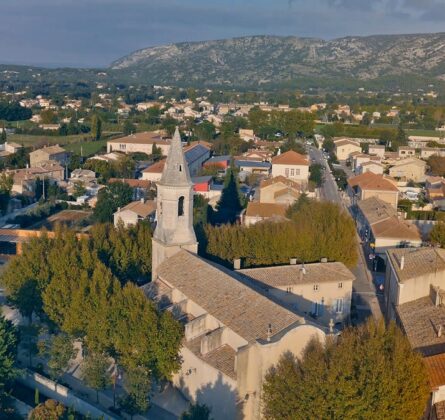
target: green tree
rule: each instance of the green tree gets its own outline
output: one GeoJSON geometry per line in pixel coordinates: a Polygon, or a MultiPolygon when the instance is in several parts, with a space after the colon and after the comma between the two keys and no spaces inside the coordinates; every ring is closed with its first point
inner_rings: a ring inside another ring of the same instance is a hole
{"type": "Polygon", "coordinates": [[[86,189],[84,183],[81,181],[76,181],[74,182],[73,191],[73,197],[77,198],[82,196],[86,194],[86,189]]]}
{"type": "Polygon", "coordinates": [[[119,406],[130,415],[132,420],[134,415],[145,412],[149,406],[149,393],[151,389],[151,382],[150,373],[145,367],[134,367],[134,368],[127,370],[125,376],[125,388],[127,392],[126,397],[121,400],[119,406]]]}
{"type": "Polygon", "coordinates": [[[83,378],[85,382],[88,386],[96,391],[96,402],[99,403],[99,391],[104,389],[108,387],[111,383],[111,377],[109,371],[110,364],[109,359],[106,355],[99,353],[89,353],[85,359],[83,369],[83,378]]]}
{"type": "Polygon", "coordinates": [[[7,141],[7,136],[5,124],[3,121],[1,136],[0,139],[0,143],[3,144],[7,141]]]}
{"type": "Polygon", "coordinates": [[[324,166],[320,164],[314,163],[316,164],[311,164],[309,170],[310,173],[309,180],[313,182],[317,188],[321,187],[324,181],[324,166]]]}
{"type": "Polygon", "coordinates": [[[421,355],[412,351],[408,340],[398,328],[392,323],[387,328],[382,320],[378,323],[370,319],[367,323],[359,327],[346,329],[337,340],[328,338],[326,345],[314,340],[298,359],[292,354],[284,354],[278,364],[268,372],[265,379],[262,396],[265,417],[269,419],[301,419],[320,418],[324,419],[367,418],[375,418],[390,419],[399,418],[416,420],[423,417],[430,391],[421,355]]]}
{"type": "Polygon", "coordinates": [[[181,420],[210,420],[210,418],[211,409],[204,404],[195,403],[197,404],[191,404],[190,408],[185,412],[181,415],[181,420]]]}
{"type": "Polygon", "coordinates": [[[136,128],[134,124],[129,120],[125,120],[124,124],[123,125],[123,131],[124,135],[128,135],[127,136],[136,132],[136,128]]]}
{"type": "Polygon", "coordinates": [[[441,221],[436,224],[433,227],[430,233],[430,240],[433,244],[438,245],[441,247],[445,247],[445,223],[441,221]]]}
{"type": "Polygon", "coordinates": [[[133,197],[133,190],[128,184],[120,182],[114,182],[99,191],[97,203],[94,210],[94,216],[97,222],[102,223],[111,221],[114,212],[116,212],[119,207],[123,207],[131,201],[133,197]]]}
{"type": "Polygon", "coordinates": [[[161,147],[157,147],[156,143],[153,143],[152,148],[151,154],[151,158],[156,162],[160,160],[163,156],[161,147]]]}
{"type": "Polygon", "coordinates": [[[47,364],[50,376],[53,380],[57,383],[66,371],[70,360],[76,357],[77,351],[74,347],[72,338],[68,335],[61,332],[60,334],[51,336],[49,341],[42,341],[39,343],[41,355],[48,358],[47,364]]]}
{"type": "Polygon", "coordinates": [[[92,117],[91,122],[91,134],[93,139],[95,140],[99,140],[102,136],[102,121],[100,117],[96,114],[95,113],[92,117]]]}
{"type": "Polygon", "coordinates": [[[238,182],[233,169],[228,169],[226,176],[223,190],[220,199],[217,204],[217,211],[214,215],[214,223],[234,223],[239,213],[243,208],[239,191],[238,182]]]}
{"type": "Polygon", "coordinates": [[[63,418],[65,412],[65,408],[62,404],[55,400],[49,399],[48,400],[40,404],[31,411],[29,415],[29,420],[58,420],[63,418]]]}
{"type": "Polygon", "coordinates": [[[38,353],[38,349],[37,345],[40,329],[34,324],[29,325],[24,325],[20,326],[20,336],[21,346],[26,350],[28,357],[28,366],[32,368],[32,357],[38,353]]]}
{"type": "Polygon", "coordinates": [[[14,378],[18,375],[18,371],[16,367],[16,363],[18,339],[17,331],[13,324],[2,315],[0,315],[0,417],[3,410],[6,396],[6,388],[14,378]]]}

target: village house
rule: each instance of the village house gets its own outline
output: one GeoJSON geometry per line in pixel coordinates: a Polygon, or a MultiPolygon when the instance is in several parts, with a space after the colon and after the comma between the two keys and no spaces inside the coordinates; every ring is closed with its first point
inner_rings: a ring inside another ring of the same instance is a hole
{"type": "Polygon", "coordinates": [[[356,203],[360,200],[364,200],[371,197],[376,197],[385,202],[389,203],[397,210],[399,191],[394,182],[386,178],[382,175],[378,175],[371,172],[367,172],[348,179],[348,193],[354,203],[356,203]]]}
{"type": "Polygon", "coordinates": [[[420,149],[420,158],[425,160],[431,157],[432,156],[439,156],[444,157],[445,155],[445,149],[439,148],[425,147],[420,149]]]}
{"type": "Polygon", "coordinates": [[[339,161],[345,161],[349,159],[352,153],[357,152],[361,153],[362,149],[359,143],[350,139],[346,138],[339,138],[334,141],[334,151],[339,161]]]}
{"type": "Polygon", "coordinates": [[[376,197],[371,197],[357,202],[357,224],[361,236],[370,247],[375,254],[385,262],[386,258],[386,250],[395,247],[420,247],[422,244],[422,239],[418,228],[413,224],[400,219],[396,209],[390,204],[376,197]]]}
{"type": "Polygon", "coordinates": [[[187,162],[191,176],[196,176],[202,169],[203,163],[209,159],[211,154],[211,147],[210,143],[198,141],[192,143],[184,148],[184,151],[187,162]]]}
{"type": "Polygon", "coordinates": [[[153,182],[156,182],[160,180],[163,172],[166,160],[167,159],[163,159],[157,162],[156,162],[147,168],[142,171],[142,175],[141,179],[153,182]]]}
{"type": "Polygon", "coordinates": [[[378,156],[382,158],[384,157],[385,151],[385,146],[383,145],[374,145],[370,144],[368,147],[368,153],[371,155],[378,156]]]}
{"type": "Polygon", "coordinates": [[[254,173],[259,174],[269,175],[271,168],[271,164],[268,162],[251,161],[241,160],[235,160],[234,164],[238,168],[240,172],[254,173]]]}
{"type": "Polygon", "coordinates": [[[239,131],[239,135],[242,140],[247,142],[255,140],[255,137],[254,130],[250,129],[241,129],[240,127],[239,131]]]}
{"type": "Polygon", "coordinates": [[[306,157],[294,151],[291,150],[284,153],[282,153],[272,158],[272,177],[283,176],[286,178],[296,181],[306,186],[308,181],[309,175],[309,163],[306,157]]]}
{"type": "Polygon", "coordinates": [[[266,179],[261,181],[259,189],[259,199],[260,203],[283,204],[289,206],[293,204],[299,197],[302,192],[302,185],[283,176],[277,176],[277,177],[266,179]]]}
{"type": "Polygon", "coordinates": [[[241,215],[241,219],[243,224],[248,227],[253,225],[259,222],[262,222],[267,220],[280,221],[286,220],[286,213],[289,206],[285,203],[267,203],[257,202],[251,201],[241,215]]]}
{"type": "Polygon", "coordinates": [[[56,162],[63,166],[67,163],[70,155],[71,154],[58,145],[53,145],[55,146],[50,146],[30,152],[30,167],[37,167],[43,163],[50,161],[56,162]]]}
{"type": "Polygon", "coordinates": [[[45,162],[40,165],[35,167],[3,171],[8,175],[13,177],[13,181],[12,192],[29,196],[34,197],[36,190],[36,186],[37,180],[44,181],[42,180],[47,180],[51,183],[59,182],[64,180],[64,176],[65,170],[62,166],[55,162],[45,162]]]}
{"type": "Polygon", "coordinates": [[[135,201],[128,204],[124,207],[119,209],[113,214],[114,224],[115,228],[121,224],[125,227],[135,226],[139,221],[147,220],[151,223],[153,223],[155,219],[156,207],[156,202],[152,200],[148,200],[140,199],[142,200],[135,201]]]}
{"type": "Polygon", "coordinates": [[[4,144],[0,144],[0,158],[3,157],[9,156],[9,155],[17,153],[23,146],[19,144],[12,142],[5,142],[4,144]]]}
{"type": "Polygon", "coordinates": [[[133,200],[138,200],[145,199],[152,189],[154,195],[155,187],[153,183],[148,180],[139,179],[125,178],[110,178],[108,182],[110,184],[117,182],[125,183],[132,188],[133,192],[133,200]]]}
{"type": "Polygon", "coordinates": [[[361,165],[356,173],[359,175],[367,172],[371,172],[375,174],[383,175],[385,168],[382,164],[376,161],[371,160],[361,164],[361,165]]]}
{"type": "Polygon", "coordinates": [[[327,327],[331,323],[349,323],[352,292],[352,286],[355,276],[342,263],[334,262],[326,262],[295,265],[296,260],[292,260],[290,265],[263,268],[243,269],[236,272],[243,275],[252,287],[260,288],[266,295],[270,295],[279,302],[291,307],[297,308],[299,312],[314,318],[320,323],[327,327]]]}
{"type": "Polygon", "coordinates": [[[203,164],[203,168],[216,167],[220,168],[221,170],[225,171],[230,167],[231,157],[228,155],[225,155],[221,156],[214,156],[212,157],[203,164]]]}
{"type": "Polygon", "coordinates": [[[389,174],[391,177],[398,178],[405,181],[423,182],[425,181],[426,163],[425,161],[415,158],[409,158],[398,161],[389,169],[389,174]]]}
{"type": "Polygon", "coordinates": [[[170,140],[164,138],[157,132],[142,132],[129,135],[129,136],[107,141],[107,153],[118,151],[124,153],[133,153],[140,152],[151,156],[153,149],[153,145],[154,145],[161,150],[162,155],[166,156],[170,147],[170,140]]]}
{"type": "Polygon", "coordinates": [[[416,149],[411,147],[405,146],[400,146],[398,150],[398,154],[399,158],[414,157],[415,157],[416,153],[416,149]]]}

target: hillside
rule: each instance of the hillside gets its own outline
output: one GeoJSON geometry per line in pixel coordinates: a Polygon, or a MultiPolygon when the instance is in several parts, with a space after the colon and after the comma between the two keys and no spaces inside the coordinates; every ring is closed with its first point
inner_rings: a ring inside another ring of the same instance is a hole
{"type": "Polygon", "coordinates": [[[157,84],[167,84],[245,87],[291,85],[297,81],[305,81],[319,86],[333,82],[339,83],[360,83],[366,85],[377,82],[401,83],[413,80],[425,83],[445,81],[445,33],[432,34],[400,35],[381,35],[365,37],[347,37],[329,41],[307,38],[266,36],[255,36],[213,41],[195,42],[187,42],[143,49],[135,52],[112,63],[110,68],[126,77],[157,84]]]}

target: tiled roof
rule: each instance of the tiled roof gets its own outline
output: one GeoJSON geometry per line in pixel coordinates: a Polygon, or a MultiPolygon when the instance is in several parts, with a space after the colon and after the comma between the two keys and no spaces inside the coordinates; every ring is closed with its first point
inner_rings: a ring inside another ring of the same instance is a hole
{"type": "Polygon", "coordinates": [[[297,182],[287,178],[281,175],[275,177],[266,179],[261,181],[260,186],[261,189],[277,183],[281,183],[285,184],[285,185],[296,189],[300,189],[301,185],[297,182]]]}
{"type": "Polygon", "coordinates": [[[424,167],[426,166],[426,162],[422,160],[415,158],[407,158],[394,163],[395,164],[391,167],[393,168],[397,168],[402,166],[411,165],[419,166],[424,167]]]}
{"type": "Polygon", "coordinates": [[[151,185],[151,181],[147,180],[134,179],[122,178],[123,179],[117,178],[110,178],[108,182],[111,183],[117,182],[121,182],[126,184],[133,188],[144,188],[148,189],[151,185]]]}
{"type": "Polygon", "coordinates": [[[393,206],[376,197],[371,197],[364,200],[359,201],[357,204],[362,213],[365,217],[367,221],[370,225],[397,215],[397,212],[393,206]]]}
{"type": "Polygon", "coordinates": [[[413,349],[419,351],[425,356],[429,356],[439,354],[445,352],[445,334],[439,337],[437,332],[440,325],[445,325],[445,308],[442,306],[435,306],[429,296],[409,302],[403,304],[396,307],[397,313],[404,331],[408,338],[413,349]]]}
{"type": "Polygon", "coordinates": [[[360,147],[360,144],[354,141],[347,139],[342,139],[344,140],[339,140],[334,143],[336,148],[340,146],[343,146],[348,144],[353,145],[359,147],[360,147]]]}
{"type": "Polygon", "coordinates": [[[191,350],[195,355],[231,378],[237,380],[235,369],[235,358],[236,354],[235,350],[226,344],[219,347],[205,354],[201,354],[201,345],[202,335],[192,340],[184,342],[184,346],[191,350]]]}
{"type": "Polygon", "coordinates": [[[48,154],[66,153],[66,150],[61,147],[58,145],[53,145],[55,146],[50,146],[35,150],[36,151],[29,153],[32,154],[36,152],[44,152],[48,154]]]}
{"type": "Polygon", "coordinates": [[[266,218],[276,216],[285,217],[288,206],[286,205],[271,203],[249,202],[246,211],[246,216],[251,217],[261,217],[266,218]]]}
{"type": "Polygon", "coordinates": [[[387,179],[386,179],[381,175],[375,174],[371,172],[367,172],[349,179],[348,184],[352,187],[359,186],[363,190],[370,190],[391,191],[398,192],[398,188],[391,182],[387,179]]]}
{"type": "Polygon", "coordinates": [[[431,388],[434,389],[445,385],[445,353],[441,353],[433,356],[427,357],[423,359],[426,366],[427,373],[428,375],[431,388]]]}
{"type": "Polygon", "coordinates": [[[160,134],[155,132],[140,132],[142,133],[137,133],[124,137],[116,139],[110,140],[109,139],[108,143],[121,144],[119,143],[134,144],[154,144],[152,143],[160,144],[158,143],[170,144],[170,140],[166,140],[162,138],[160,134]]]}
{"type": "Polygon", "coordinates": [[[261,168],[265,168],[269,169],[271,166],[272,165],[268,162],[248,161],[237,160],[236,162],[235,160],[235,165],[239,167],[244,167],[261,168]]]}
{"type": "Polygon", "coordinates": [[[163,159],[159,161],[150,166],[142,171],[144,173],[162,173],[164,169],[166,161],[166,159],[163,159]]]}
{"type": "Polygon", "coordinates": [[[399,282],[403,283],[405,281],[433,272],[441,273],[445,271],[445,250],[436,248],[424,247],[426,248],[402,248],[390,249],[387,251],[388,257],[398,277],[399,282]],[[404,257],[404,266],[401,271],[400,267],[402,256],[404,257]]]}
{"type": "Polygon", "coordinates": [[[272,159],[272,164],[298,165],[310,166],[309,165],[309,163],[305,156],[302,155],[294,151],[291,150],[276,156],[272,159]]]}
{"type": "Polygon", "coordinates": [[[159,279],[179,290],[189,299],[197,304],[227,327],[250,343],[260,339],[267,339],[268,325],[271,324],[273,335],[304,321],[303,319],[293,313],[278,305],[236,280],[230,271],[203,259],[194,254],[181,250],[160,265],[158,272],[159,279]]]}
{"type": "Polygon", "coordinates": [[[144,218],[148,216],[156,211],[156,202],[152,200],[146,200],[145,202],[139,201],[135,201],[130,203],[121,209],[120,212],[127,210],[132,211],[138,215],[139,216],[144,218]]]}
{"type": "Polygon", "coordinates": [[[419,231],[417,227],[413,224],[403,221],[394,216],[390,218],[376,223],[371,226],[371,229],[375,238],[383,238],[421,242],[421,236],[419,231]]]}
{"type": "Polygon", "coordinates": [[[237,270],[237,272],[251,279],[258,281],[267,286],[276,287],[290,286],[292,285],[321,283],[332,282],[353,281],[355,278],[351,271],[346,268],[343,263],[335,262],[329,263],[316,263],[304,265],[304,271],[302,265],[291,265],[237,270]]]}

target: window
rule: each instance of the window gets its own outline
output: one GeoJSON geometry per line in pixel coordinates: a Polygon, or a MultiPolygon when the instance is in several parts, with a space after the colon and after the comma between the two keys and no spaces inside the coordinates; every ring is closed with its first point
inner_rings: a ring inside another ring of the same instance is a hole
{"type": "Polygon", "coordinates": [[[292,293],[293,290],[292,287],[287,287],[286,289],[286,293],[292,293]]]}
{"type": "Polygon", "coordinates": [[[296,176],[300,175],[300,169],[295,169],[295,175],[298,175],[296,176]]]}
{"type": "Polygon", "coordinates": [[[340,288],[340,290],[343,286],[342,282],[341,282],[339,283],[338,284],[338,288],[340,288]]]}
{"type": "Polygon", "coordinates": [[[178,201],[178,216],[183,216],[184,214],[184,198],[185,197],[181,196],[178,201]]]}
{"type": "Polygon", "coordinates": [[[319,285],[318,284],[314,284],[313,289],[314,291],[318,291],[319,289],[319,285]]]}
{"type": "Polygon", "coordinates": [[[289,177],[289,168],[286,168],[285,171],[285,176],[288,177],[289,177]]]}
{"type": "Polygon", "coordinates": [[[291,169],[291,176],[294,176],[295,174],[295,170],[293,169],[291,169]]]}
{"type": "Polygon", "coordinates": [[[343,300],[341,297],[340,299],[336,299],[335,304],[335,312],[339,314],[343,313],[343,300]]]}
{"type": "Polygon", "coordinates": [[[311,314],[314,316],[319,317],[317,316],[322,316],[324,311],[324,299],[323,299],[319,302],[313,302],[312,305],[311,314]]]}
{"type": "Polygon", "coordinates": [[[179,172],[182,172],[182,166],[180,163],[179,168],[179,172]]]}

